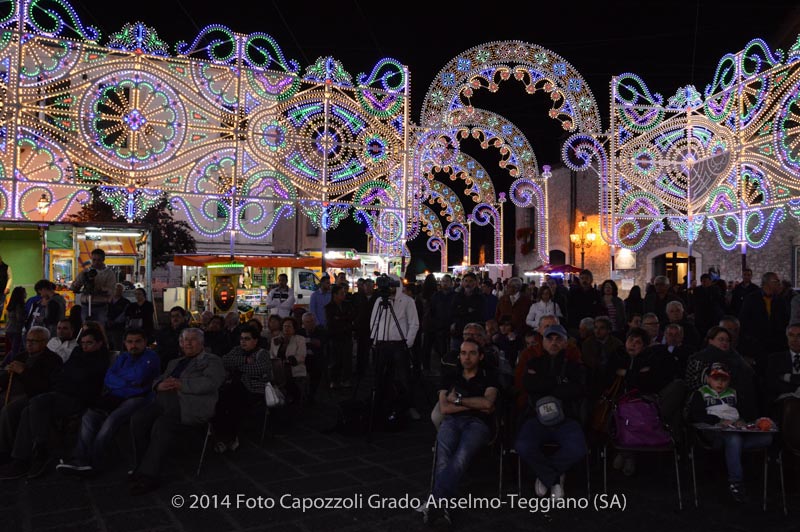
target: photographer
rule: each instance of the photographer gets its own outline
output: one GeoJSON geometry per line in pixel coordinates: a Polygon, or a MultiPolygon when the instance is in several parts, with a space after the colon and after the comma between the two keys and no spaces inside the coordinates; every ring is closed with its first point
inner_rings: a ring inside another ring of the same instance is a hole
{"type": "Polygon", "coordinates": [[[415,302],[399,290],[401,283],[399,277],[382,275],[376,280],[377,294],[378,298],[373,308],[370,321],[371,337],[376,348],[377,411],[382,413],[386,412],[392,420],[396,419],[398,413],[407,409],[410,417],[417,420],[420,416],[412,406],[409,395],[410,385],[410,349],[413,345],[419,328],[418,317],[415,302]]]}
{"type": "Polygon", "coordinates": [[[90,319],[105,324],[107,320],[108,310],[108,305],[114,292],[117,281],[115,272],[105,266],[105,253],[100,247],[91,251],[91,268],[81,273],[73,283],[71,289],[77,293],[81,293],[80,301],[83,321],[90,319]]]}

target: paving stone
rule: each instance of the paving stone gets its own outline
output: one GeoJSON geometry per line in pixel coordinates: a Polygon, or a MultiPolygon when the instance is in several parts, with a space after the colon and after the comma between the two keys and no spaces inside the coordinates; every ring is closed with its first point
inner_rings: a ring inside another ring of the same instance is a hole
{"type": "Polygon", "coordinates": [[[105,516],[104,520],[109,531],[130,532],[152,528],[173,527],[175,524],[172,518],[167,511],[161,508],[142,508],[134,510],[119,512],[105,516]]]}

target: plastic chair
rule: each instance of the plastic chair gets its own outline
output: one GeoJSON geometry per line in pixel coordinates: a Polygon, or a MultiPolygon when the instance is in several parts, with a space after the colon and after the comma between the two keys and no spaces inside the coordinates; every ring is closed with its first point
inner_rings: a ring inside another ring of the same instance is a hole
{"type": "Polygon", "coordinates": [[[603,491],[607,494],[607,468],[608,448],[610,444],[613,449],[622,452],[650,453],[655,452],[673,452],[675,473],[676,477],[677,493],[679,505],[679,509],[683,510],[680,472],[679,465],[680,455],[675,441],[673,438],[669,445],[653,447],[626,447],[616,445],[609,441],[605,442],[602,448],[601,454],[603,461],[603,491]]]}

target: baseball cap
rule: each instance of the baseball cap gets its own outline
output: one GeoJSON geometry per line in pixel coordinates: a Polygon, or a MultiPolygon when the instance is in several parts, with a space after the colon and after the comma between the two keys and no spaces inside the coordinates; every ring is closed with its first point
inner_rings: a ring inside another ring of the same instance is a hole
{"type": "Polygon", "coordinates": [[[728,367],[721,363],[714,363],[711,367],[709,373],[709,378],[723,378],[730,379],[731,377],[728,367]]]}
{"type": "Polygon", "coordinates": [[[563,326],[559,325],[551,325],[544,331],[543,335],[545,338],[553,334],[556,334],[565,339],[569,337],[566,330],[563,326]]]}

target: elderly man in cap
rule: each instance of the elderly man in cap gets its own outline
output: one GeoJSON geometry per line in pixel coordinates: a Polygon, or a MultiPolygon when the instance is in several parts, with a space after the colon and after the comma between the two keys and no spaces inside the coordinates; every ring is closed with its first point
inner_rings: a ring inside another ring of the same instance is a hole
{"type": "Polygon", "coordinates": [[[587,451],[584,434],[578,421],[581,403],[585,395],[585,372],[581,363],[566,356],[567,332],[561,325],[552,325],[545,330],[543,336],[544,353],[539,357],[530,358],[527,364],[527,371],[523,380],[534,414],[522,425],[515,443],[515,447],[521,459],[532,469],[536,476],[535,491],[538,496],[545,496],[549,490],[553,498],[564,498],[563,480],[565,472],[584,457],[587,451]],[[554,454],[544,455],[543,444],[554,442],[560,446],[554,454]]]}

